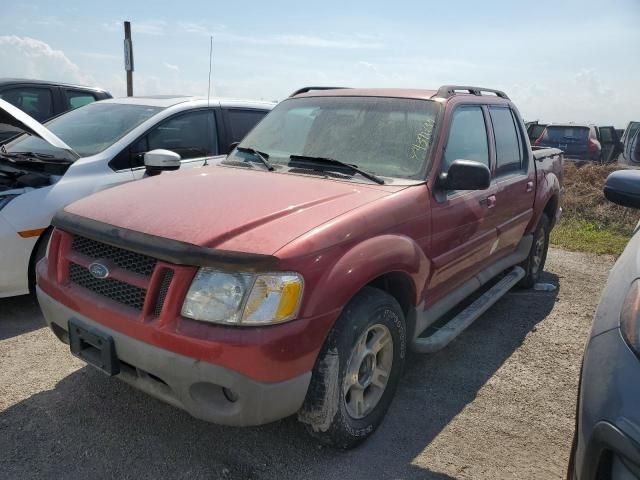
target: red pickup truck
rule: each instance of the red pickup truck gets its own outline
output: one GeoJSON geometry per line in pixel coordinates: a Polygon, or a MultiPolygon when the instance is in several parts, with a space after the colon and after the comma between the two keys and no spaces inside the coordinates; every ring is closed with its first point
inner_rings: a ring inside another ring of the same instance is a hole
{"type": "Polygon", "coordinates": [[[70,344],[71,352],[105,372],[204,420],[230,425],[258,425],[295,414],[321,442],[349,449],[368,437],[381,422],[394,396],[409,347],[419,352],[433,352],[445,346],[515,284],[531,288],[544,266],[549,234],[560,213],[563,153],[555,148],[532,151],[519,112],[503,92],[472,87],[443,86],[439,90],[303,88],[284,101],[259,123],[221,164],[154,176],[134,185],[113,188],[76,202],[57,214],[46,258],[38,264],[38,297],[46,319],[58,339],[70,344]]]}

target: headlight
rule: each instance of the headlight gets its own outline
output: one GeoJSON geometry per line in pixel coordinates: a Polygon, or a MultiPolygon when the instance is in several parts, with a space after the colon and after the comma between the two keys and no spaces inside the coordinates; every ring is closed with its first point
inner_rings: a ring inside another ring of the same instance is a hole
{"type": "Polygon", "coordinates": [[[1,210],[10,202],[15,198],[19,196],[19,194],[10,194],[8,195],[4,195],[0,196],[0,210],[1,210]]]}
{"type": "Polygon", "coordinates": [[[233,325],[262,325],[286,322],[293,319],[297,315],[302,297],[303,287],[302,277],[295,273],[278,273],[258,274],[221,272],[208,268],[200,268],[191,285],[182,308],[182,315],[196,320],[233,325]]]}
{"type": "Polygon", "coordinates": [[[620,324],[621,331],[623,336],[633,350],[640,355],[640,279],[636,279],[632,284],[627,294],[621,311],[620,324]]]}

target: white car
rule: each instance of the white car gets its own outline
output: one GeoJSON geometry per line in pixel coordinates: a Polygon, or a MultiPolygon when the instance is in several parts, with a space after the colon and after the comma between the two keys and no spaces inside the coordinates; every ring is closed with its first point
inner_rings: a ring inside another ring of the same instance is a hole
{"type": "Polygon", "coordinates": [[[20,128],[26,132],[0,148],[0,298],[28,293],[34,281],[34,265],[46,250],[50,222],[54,213],[68,204],[93,193],[126,182],[141,179],[146,175],[186,166],[201,166],[207,162],[217,161],[230,150],[232,144],[241,140],[275,105],[270,102],[164,96],[160,97],[110,99],[93,103],[54,118],[44,126],[7,102],[0,100],[0,123],[20,128]]]}

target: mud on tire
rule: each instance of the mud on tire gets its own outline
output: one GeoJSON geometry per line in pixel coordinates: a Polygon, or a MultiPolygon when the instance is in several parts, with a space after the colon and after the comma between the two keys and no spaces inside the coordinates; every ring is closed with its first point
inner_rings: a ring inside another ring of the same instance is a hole
{"type": "Polygon", "coordinates": [[[305,423],[310,434],[324,444],[343,449],[353,448],[371,435],[381,423],[393,399],[404,365],[407,347],[406,326],[403,312],[397,301],[384,291],[371,287],[365,287],[347,305],[331,331],[321,351],[313,371],[311,382],[304,404],[298,415],[299,420],[305,423]],[[382,374],[388,368],[386,380],[382,374]]]}

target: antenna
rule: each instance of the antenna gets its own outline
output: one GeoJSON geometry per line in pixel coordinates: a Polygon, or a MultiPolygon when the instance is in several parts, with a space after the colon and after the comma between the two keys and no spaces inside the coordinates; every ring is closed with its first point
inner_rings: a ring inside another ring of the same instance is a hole
{"type": "MultiPolygon", "coordinates": [[[[211,107],[210,106],[210,97],[211,85],[212,63],[213,40],[213,35],[211,35],[210,38],[210,43],[209,66],[208,86],[207,95],[207,108],[211,107]]],[[[208,166],[208,161],[206,157],[204,161],[203,166],[208,166]]]]}
{"type": "Polygon", "coordinates": [[[210,105],[210,97],[211,85],[212,63],[213,41],[213,35],[211,35],[210,38],[210,45],[209,66],[209,73],[208,82],[207,103],[208,108],[210,105]]]}

